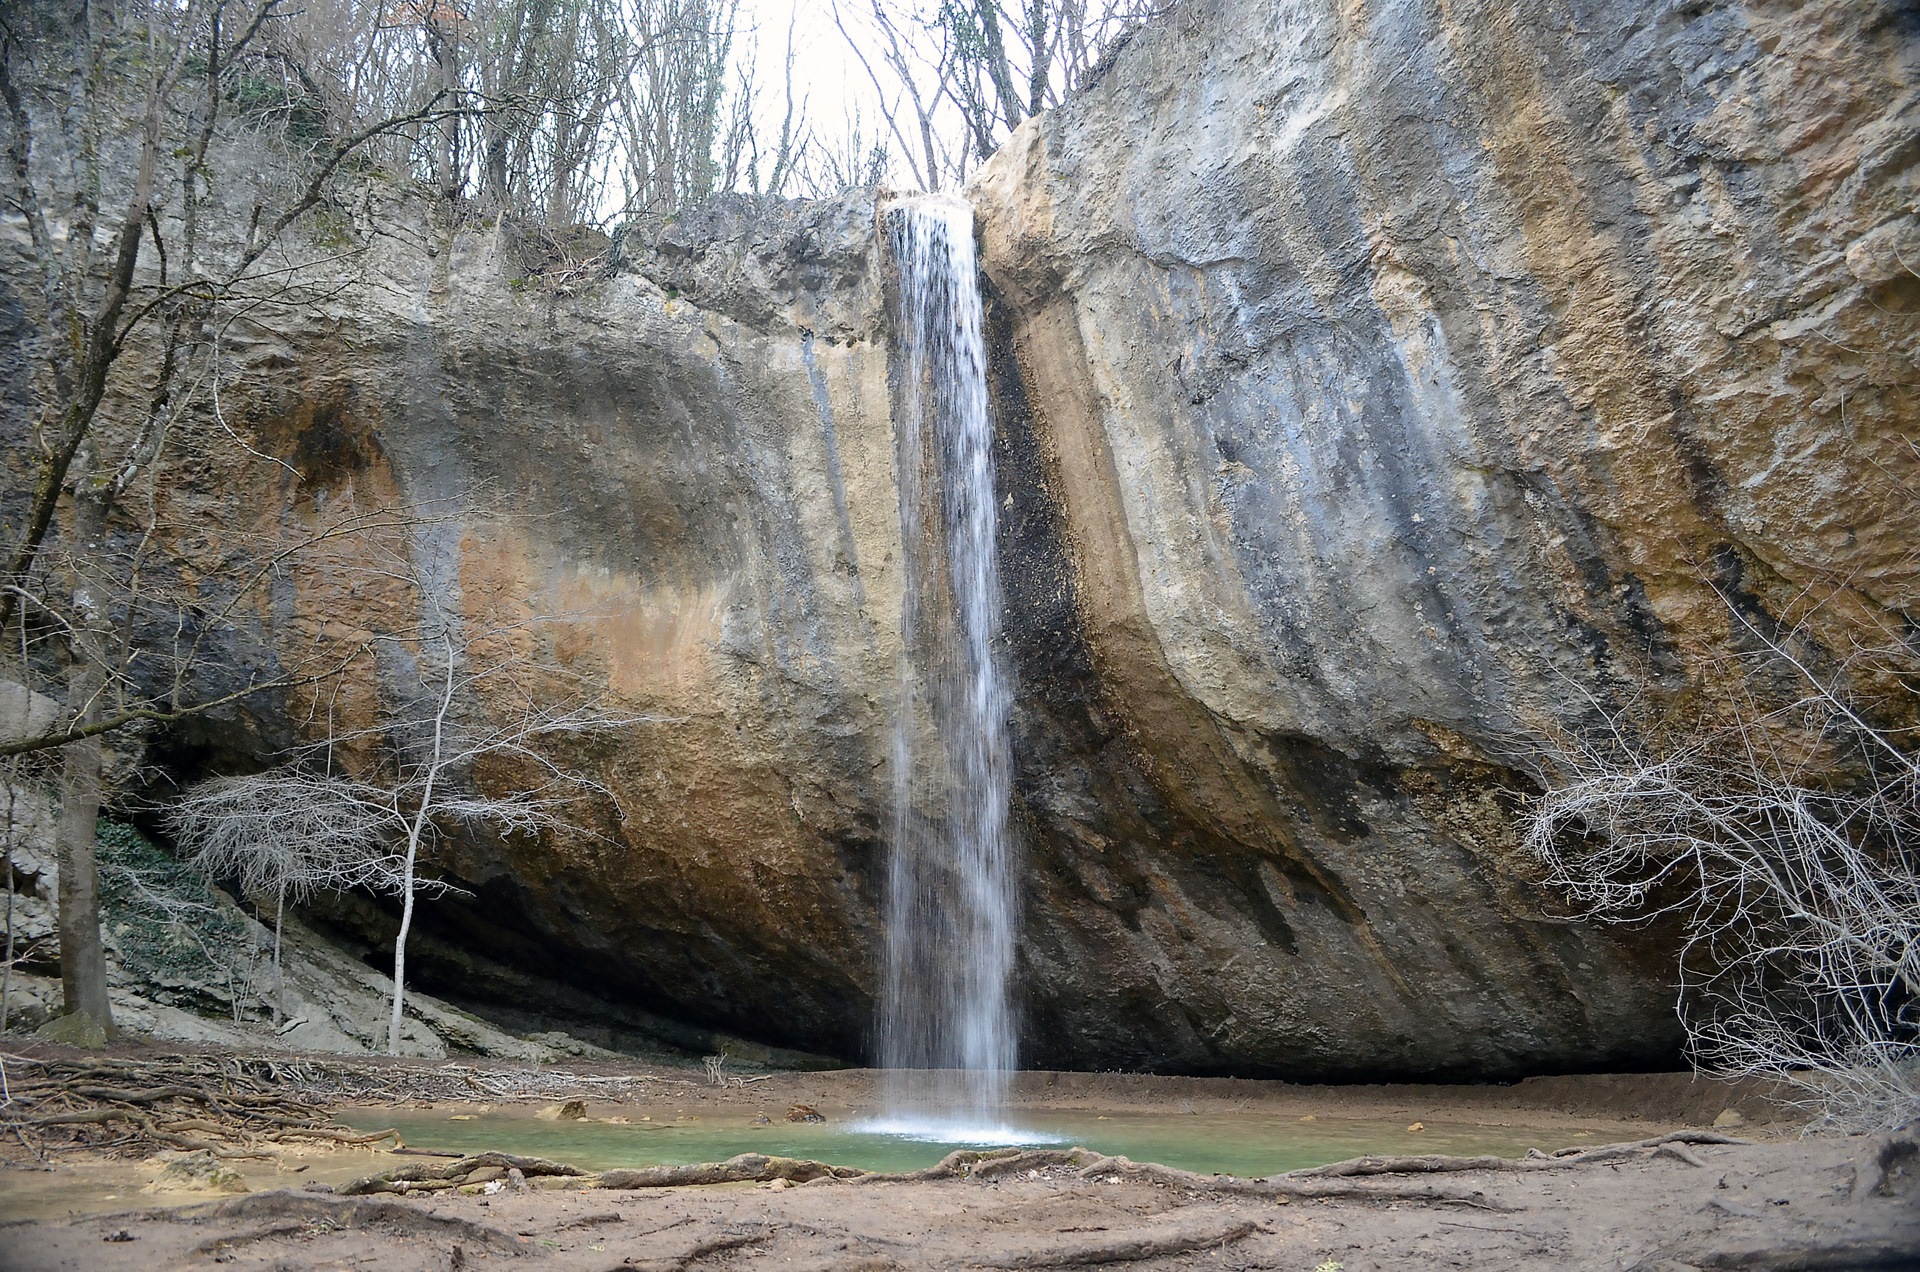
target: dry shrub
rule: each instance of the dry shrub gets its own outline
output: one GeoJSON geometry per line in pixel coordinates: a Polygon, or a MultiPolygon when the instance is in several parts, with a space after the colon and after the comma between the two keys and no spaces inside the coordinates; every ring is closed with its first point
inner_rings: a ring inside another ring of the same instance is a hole
{"type": "Polygon", "coordinates": [[[1602,712],[1605,724],[1581,738],[1560,738],[1545,760],[1549,788],[1532,807],[1525,841],[1577,903],[1602,921],[1633,922],[1674,914],[1683,924],[1678,1006],[1695,1063],[1722,1076],[1766,1076],[1789,1083],[1821,1125],[1860,1131],[1894,1127],[1920,1115],[1920,758],[1901,719],[1914,711],[1912,650],[1855,656],[1829,668],[1802,629],[1769,632],[1730,603],[1736,635],[1750,652],[1708,702],[1683,723],[1636,718],[1634,708],[1602,712]],[[1900,685],[1889,698],[1866,704],[1852,685],[1900,685]]]}

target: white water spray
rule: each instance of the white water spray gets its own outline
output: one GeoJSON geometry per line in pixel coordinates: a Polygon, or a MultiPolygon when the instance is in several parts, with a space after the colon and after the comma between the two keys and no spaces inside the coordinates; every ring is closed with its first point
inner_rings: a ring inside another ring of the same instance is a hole
{"type": "Polygon", "coordinates": [[[960,200],[929,196],[891,203],[882,214],[898,272],[899,418],[896,453],[905,561],[902,686],[894,739],[894,816],[880,1028],[880,1059],[887,1072],[885,1129],[975,1142],[1010,1137],[1002,1117],[1007,1081],[1017,1062],[1009,993],[1017,920],[1007,819],[1010,789],[1008,681],[997,655],[1001,607],[993,465],[972,208],[960,200]]]}

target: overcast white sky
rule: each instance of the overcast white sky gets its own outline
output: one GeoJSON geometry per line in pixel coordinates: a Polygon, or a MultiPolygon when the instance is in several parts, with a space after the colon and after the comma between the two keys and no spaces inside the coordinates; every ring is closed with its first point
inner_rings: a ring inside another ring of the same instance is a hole
{"type": "Polygon", "coordinates": [[[792,22],[797,86],[809,96],[817,116],[838,118],[851,96],[865,103],[872,95],[867,76],[853,56],[833,20],[831,0],[742,0],[742,11],[756,25],[763,73],[770,77],[777,73],[784,52],[788,29],[792,22]]]}
{"type": "MultiPolygon", "coordinates": [[[[742,0],[742,16],[753,24],[758,50],[759,77],[770,95],[777,89],[791,24],[793,42],[795,95],[806,99],[808,116],[817,134],[829,140],[844,133],[849,112],[857,108],[869,140],[880,126],[876,94],[868,74],[852,53],[834,21],[831,0],[742,0]]],[[[769,99],[763,108],[773,114],[768,126],[777,128],[779,101],[769,99]]],[[[859,6],[850,4],[849,30],[859,31],[852,19],[859,6]]],[[[910,181],[903,167],[896,165],[895,180],[910,181]]],[[[885,73],[877,58],[872,59],[876,70],[885,73]]]]}

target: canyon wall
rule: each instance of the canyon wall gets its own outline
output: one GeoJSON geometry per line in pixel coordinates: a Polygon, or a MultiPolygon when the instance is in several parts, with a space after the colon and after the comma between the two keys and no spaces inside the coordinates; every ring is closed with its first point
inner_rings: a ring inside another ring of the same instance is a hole
{"type": "MultiPolygon", "coordinates": [[[[1028,1064],[1288,1076],[1489,1076],[1676,1061],[1671,932],[1578,923],[1521,852],[1515,825],[1542,739],[1631,699],[1679,700],[1743,641],[1735,612],[1766,622],[1819,595],[1811,630],[1837,648],[1859,631],[1913,630],[1920,139],[1914,10],[1891,4],[1187,2],[1136,34],[1086,93],[1022,128],[976,179],[996,407],[1025,926],[1019,980],[1028,1064]]],[[[344,507],[399,502],[434,514],[412,533],[456,549],[445,585],[475,626],[549,615],[539,652],[647,718],[591,754],[602,798],[582,834],[463,841],[444,864],[472,893],[422,907],[425,987],[535,1002],[532,975],[779,1045],[859,1057],[871,1030],[901,604],[887,284],[871,191],[813,205],[725,199],[623,247],[609,277],[515,278],[497,233],[435,234],[379,249],[379,278],[272,325],[235,324],[227,420],[295,471],[232,454],[175,495],[183,522],[242,489],[253,515],[297,530],[344,507]]],[[[292,700],[177,730],[155,752],[184,775],[256,764],[312,727],[292,700]]],[[[232,653],[235,668],[271,657],[305,616],[354,617],[357,576],[303,571],[232,653]]],[[[386,916],[351,904],[335,913],[377,936],[386,916]]]]}

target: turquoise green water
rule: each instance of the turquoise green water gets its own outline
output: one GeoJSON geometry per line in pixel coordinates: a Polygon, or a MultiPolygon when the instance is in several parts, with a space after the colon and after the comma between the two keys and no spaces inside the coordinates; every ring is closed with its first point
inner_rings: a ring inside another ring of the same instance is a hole
{"type": "MultiPolygon", "coordinates": [[[[1562,1121],[1551,1129],[1455,1122],[1426,1123],[1423,1131],[1412,1133],[1404,1122],[1332,1118],[1314,1120],[1226,1114],[1080,1114],[1053,1112],[1015,1121],[1039,1142],[1076,1146],[1199,1172],[1259,1176],[1375,1153],[1492,1154],[1519,1157],[1531,1146],[1546,1150],[1615,1138],[1610,1127],[1570,1128],[1562,1121]]],[[[871,1170],[910,1170],[930,1165],[960,1145],[863,1131],[857,1121],[753,1126],[744,1112],[693,1119],[615,1124],[604,1121],[549,1122],[519,1112],[482,1114],[458,1122],[442,1111],[349,1110],[345,1120],[362,1130],[396,1126],[411,1147],[459,1153],[490,1150],[545,1157],[592,1170],[716,1161],[746,1152],[814,1159],[871,1170]]]]}

